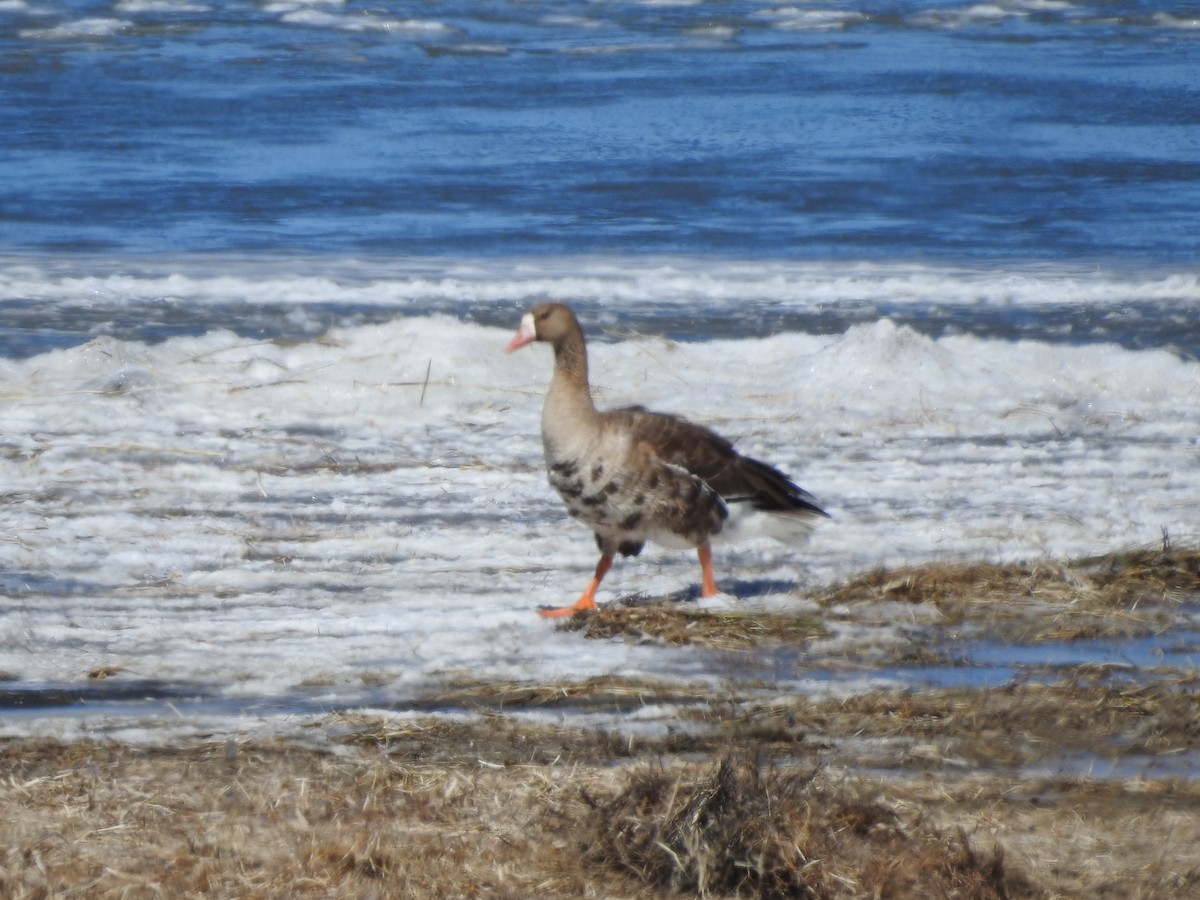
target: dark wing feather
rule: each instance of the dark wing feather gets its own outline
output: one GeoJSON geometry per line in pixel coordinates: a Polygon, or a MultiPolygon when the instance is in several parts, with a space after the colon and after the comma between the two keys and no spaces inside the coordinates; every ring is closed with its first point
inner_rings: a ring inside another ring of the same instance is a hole
{"type": "Polygon", "coordinates": [[[638,406],[609,411],[603,415],[616,427],[629,429],[636,439],[652,445],[657,456],[665,462],[682,467],[703,480],[727,502],[749,501],[755,508],[769,512],[806,513],[824,516],[829,515],[818,506],[815,498],[774,467],[738,453],[731,442],[709,429],[677,416],[653,412],[638,406]]]}

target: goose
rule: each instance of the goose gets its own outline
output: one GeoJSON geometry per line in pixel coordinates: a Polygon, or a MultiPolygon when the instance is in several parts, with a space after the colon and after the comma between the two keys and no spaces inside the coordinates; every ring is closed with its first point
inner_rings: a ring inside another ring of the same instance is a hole
{"type": "Polygon", "coordinates": [[[596,592],[618,553],[625,557],[638,556],[647,540],[670,549],[695,550],[701,565],[701,597],[718,595],[713,570],[711,539],[749,532],[764,534],[793,545],[806,538],[816,519],[829,516],[812,496],[775,467],[738,453],[731,442],[713,431],[676,415],[653,412],[639,405],[599,412],[594,404],[589,383],[586,340],[575,313],[563,303],[544,303],[527,310],[506,349],[509,353],[534,342],[546,342],[554,349],[554,370],[544,402],[541,428],[548,481],[564,502],[568,514],[593,530],[600,557],[590,582],[573,605],[538,610],[544,617],[561,617],[596,609],[596,592]],[[748,527],[751,519],[759,519],[760,528],[748,527]]]}

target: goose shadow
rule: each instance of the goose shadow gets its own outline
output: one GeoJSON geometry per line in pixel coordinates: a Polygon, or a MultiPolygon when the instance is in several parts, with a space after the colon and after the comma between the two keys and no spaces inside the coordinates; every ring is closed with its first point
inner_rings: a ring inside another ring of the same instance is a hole
{"type": "MultiPolygon", "coordinates": [[[[722,593],[741,601],[751,600],[771,596],[795,594],[798,586],[796,582],[778,579],[736,579],[726,581],[722,593]]],[[[650,594],[640,592],[623,596],[614,601],[618,606],[633,607],[665,602],[674,603],[695,603],[701,599],[700,585],[691,585],[665,594],[650,594]]]]}

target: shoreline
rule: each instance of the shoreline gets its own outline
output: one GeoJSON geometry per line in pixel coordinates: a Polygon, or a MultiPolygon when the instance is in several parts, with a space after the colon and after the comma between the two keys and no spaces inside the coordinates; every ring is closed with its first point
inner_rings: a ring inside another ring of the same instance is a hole
{"type": "Polygon", "coordinates": [[[612,677],[554,684],[462,682],[440,695],[441,706],[334,712],[297,724],[292,735],[189,740],[165,734],[157,747],[105,739],[0,738],[0,892],[15,898],[60,896],[647,897],[691,896],[934,897],[1200,897],[1200,798],[1195,613],[1200,592],[1200,552],[1166,547],[1092,559],[1032,566],[946,565],[873,572],[808,596],[812,608],[742,612],[664,601],[617,603],[559,626],[595,639],[698,643],[725,654],[821,653],[863,670],[910,665],[969,672],[973,663],[913,639],[825,648],[821,614],[857,624],[859,637],[905,613],[924,635],[968,634],[1000,646],[1033,648],[1162,637],[1165,649],[1137,664],[1098,664],[1083,654],[1056,664],[1025,666],[1014,678],[934,685],[880,683],[858,691],[820,695],[774,690],[769,679],[731,678],[724,687],[612,677]]]}

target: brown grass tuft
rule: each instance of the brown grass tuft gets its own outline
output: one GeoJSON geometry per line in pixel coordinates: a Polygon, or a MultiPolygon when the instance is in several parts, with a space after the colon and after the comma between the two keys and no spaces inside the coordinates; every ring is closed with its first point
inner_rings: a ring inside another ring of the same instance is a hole
{"type": "Polygon", "coordinates": [[[747,752],[704,763],[651,751],[632,766],[606,757],[598,747],[589,762],[540,765],[471,761],[478,734],[443,732],[445,762],[434,764],[367,745],[330,755],[277,743],[243,744],[232,756],[223,744],[182,750],[145,749],[106,743],[0,742],[0,896],[31,900],[53,897],[333,897],[419,900],[444,897],[545,898],[611,897],[644,900],[678,896],[852,898],[1135,898],[1200,897],[1200,787],[1188,780],[1122,783],[952,771],[878,779],[804,765],[760,767],[747,752]]]}
{"type": "Polygon", "coordinates": [[[883,900],[913,900],[932,897],[959,898],[963,900],[1004,900],[1008,898],[1039,897],[1045,894],[1022,874],[1011,871],[1006,864],[1004,851],[998,846],[984,853],[973,847],[965,831],[958,829],[948,835],[936,832],[896,841],[892,852],[874,852],[865,863],[861,875],[862,895],[883,900]]]}
{"type": "Polygon", "coordinates": [[[652,884],[676,891],[698,891],[702,896],[748,892],[760,898],[822,897],[824,879],[819,858],[806,854],[807,806],[801,799],[806,778],[800,776],[763,778],[758,766],[727,757],[709,774],[690,779],[647,768],[632,776],[624,789],[609,799],[588,798],[593,812],[587,856],[652,884]]]}
{"type": "Polygon", "coordinates": [[[660,888],[707,897],[730,896],[778,900],[794,898],[817,900],[859,896],[883,898],[954,897],[973,900],[1036,896],[1028,879],[1007,870],[1001,849],[979,852],[961,829],[946,834],[919,824],[906,832],[895,812],[881,801],[818,777],[816,772],[795,773],[763,768],[746,757],[728,756],[707,771],[677,773],[647,766],[631,775],[619,793],[603,798],[587,797],[591,812],[585,851],[586,858],[660,888]]]}
{"type": "MultiPolygon", "coordinates": [[[[1172,615],[1166,610],[1188,600],[1200,600],[1200,549],[1175,548],[1166,543],[1158,547],[1065,562],[1046,560],[1028,563],[937,563],[871,571],[811,595],[820,606],[893,603],[932,604],[946,623],[970,623],[996,629],[1008,641],[1044,641],[1141,634],[1165,630],[1172,615]]],[[[561,620],[559,630],[579,632],[592,639],[619,639],[676,646],[691,645],[726,650],[769,648],[800,644],[828,633],[820,616],[805,611],[721,610],[702,609],[673,597],[653,600],[625,600],[561,620]]]]}
{"type": "Polygon", "coordinates": [[[1152,633],[1170,628],[1175,609],[1183,602],[1200,600],[1200,550],[1166,546],[1074,561],[1001,564],[979,563],[938,563],[872,571],[818,593],[812,598],[824,606],[898,602],[935,605],[944,622],[987,627],[1005,640],[1025,642],[1052,641],[1152,633]]]}
{"type": "Polygon", "coordinates": [[[574,615],[560,623],[560,630],[581,631],[587,638],[602,639],[621,638],[634,641],[659,643],[676,646],[693,645],[725,650],[748,649],[767,645],[794,644],[825,634],[826,630],[819,620],[811,614],[746,610],[705,610],[670,601],[654,601],[647,603],[606,605],[586,615],[574,615]]]}
{"type": "Polygon", "coordinates": [[[966,563],[928,564],[897,569],[879,569],[836,586],[818,596],[823,604],[889,600],[942,604],[969,599],[972,603],[1011,598],[1035,598],[1050,602],[1063,599],[1109,607],[1127,606],[1140,600],[1175,601],[1200,595],[1200,549],[1175,549],[1168,546],[1157,549],[1145,549],[1063,563],[1048,562],[1012,564],[966,563]]]}
{"type": "Polygon", "coordinates": [[[1174,548],[1165,540],[1160,549],[1148,548],[1090,558],[1073,563],[1071,568],[1090,578],[1097,588],[1113,603],[1127,604],[1144,595],[1165,599],[1195,598],[1200,595],[1200,549],[1174,548]]]}

